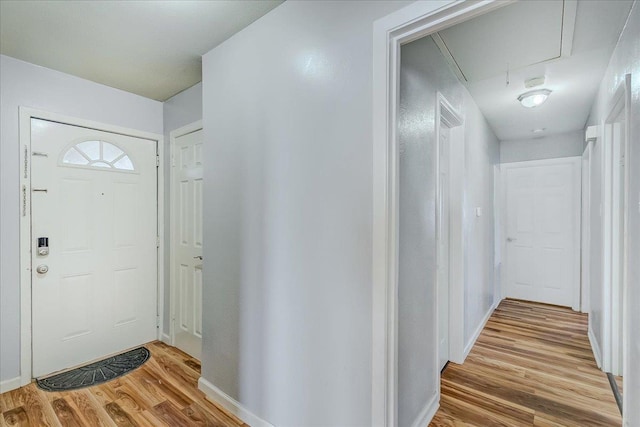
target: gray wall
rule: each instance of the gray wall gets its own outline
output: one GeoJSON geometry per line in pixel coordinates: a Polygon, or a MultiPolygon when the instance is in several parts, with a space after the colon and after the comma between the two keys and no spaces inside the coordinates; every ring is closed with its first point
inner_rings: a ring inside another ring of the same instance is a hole
{"type": "Polygon", "coordinates": [[[496,282],[495,259],[494,167],[499,161],[499,142],[493,131],[466,89],[463,90],[465,110],[465,167],[464,214],[463,220],[464,232],[464,244],[465,321],[464,328],[465,348],[468,348],[477,330],[482,324],[499,295],[495,295],[496,282]],[[479,207],[482,212],[480,217],[476,216],[475,211],[479,207]]]}
{"type": "Polygon", "coordinates": [[[170,206],[170,166],[171,162],[170,155],[170,132],[187,125],[202,119],[202,83],[198,83],[190,88],[183,91],[169,99],[163,103],[164,134],[165,152],[165,177],[164,190],[166,195],[165,200],[165,249],[165,277],[164,300],[164,313],[163,334],[170,335],[170,278],[169,274],[170,268],[170,254],[169,249],[172,243],[170,239],[170,221],[171,217],[170,206]]]}
{"type": "Polygon", "coordinates": [[[18,107],[23,106],[153,133],[162,134],[162,103],[65,74],[0,55],[0,249],[0,382],[14,379],[20,375],[20,312],[19,251],[19,148],[18,134],[19,120],[18,107]]]}
{"type": "MultiPolygon", "coordinates": [[[[627,274],[629,292],[628,297],[631,339],[629,343],[631,356],[629,361],[630,371],[625,373],[624,384],[624,393],[631,405],[625,408],[625,416],[628,426],[640,426],[640,405],[634,404],[640,401],[640,332],[640,309],[640,261],[640,213],[638,209],[640,202],[640,4],[635,2],[627,22],[606,71],[588,121],[588,125],[599,125],[606,119],[610,106],[610,102],[615,92],[627,73],[632,74],[631,89],[630,155],[627,163],[630,175],[629,197],[628,202],[629,209],[627,234],[629,267],[627,274]]],[[[591,281],[592,291],[591,300],[593,317],[594,302],[602,299],[602,288],[598,287],[599,281],[592,270],[591,281]]],[[[600,227],[596,224],[600,218],[597,214],[592,214],[592,227],[600,227]]],[[[600,343],[602,330],[594,330],[600,343]]],[[[593,264],[598,258],[591,258],[593,264]]],[[[598,161],[594,154],[593,161],[598,161]]]]}
{"type": "Polygon", "coordinates": [[[372,22],[408,3],[391,1],[290,2],[284,3],[203,57],[203,103],[205,144],[205,243],[202,377],[231,396],[255,414],[276,426],[371,426],[372,228],[372,22]]]}
{"type": "Polygon", "coordinates": [[[504,163],[557,158],[577,156],[581,156],[584,148],[584,131],[581,129],[576,131],[536,138],[521,140],[509,140],[501,141],[500,146],[500,162],[504,163]]]}
{"type": "Polygon", "coordinates": [[[493,270],[494,262],[493,167],[499,160],[498,141],[470,95],[450,70],[444,58],[431,38],[427,37],[402,46],[401,61],[399,136],[400,146],[399,244],[398,337],[398,412],[400,426],[411,426],[437,391],[438,374],[435,370],[437,332],[435,328],[435,270],[436,243],[435,238],[435,144],[437,91],[441,92],[464,117],[465,135],[464,223],[465,341],[469,342],[473,334],[492,307],[494,294],[493,270]],[[474,212],[475,207],[483,208],[483,216],[476,218],[474,212]]]}

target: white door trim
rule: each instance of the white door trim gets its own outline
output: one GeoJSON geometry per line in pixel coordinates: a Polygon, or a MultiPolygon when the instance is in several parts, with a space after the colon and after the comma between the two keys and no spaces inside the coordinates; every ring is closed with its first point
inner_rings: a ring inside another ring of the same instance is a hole
{"type": "MultiPolygon", "coordinates": [[[[159,157],[159,165],[157,169],[158,232],[157,277],[158,282],[157,297],[157,311],[158,315],[157,324],[162,326],[164,281],[164,234],[163,230],[164,218],[164,191],[160,191],[164,182],[164,147],[162,135],[97,122],[20,106],[19,111],[20,177],[20,333],[20,387],[29,384],[32,379],[32,321],[31,266],[31,205],[30,201],[31,189],[31,119],[42,119],[56,122],[155,141],[157,145],[157,153],[159,157]]],[[[158,339],[162,329],[158,328],[158,339]]]]}
{"type": "MultiPolygon", "coordinates": [[[[513,168],[545,166],[570,163],[573,167],[573,179],[575,183],[581,183],[581,170],[582,156],[578,157],[568,157],[551,159],[504,163],[501,164],[502,176],[501,188],[503,189],[500,210],[503,214],[501,219],[503,223],[502,230],[505,231],[507,222],[506,215],[507,210],[506,189],[507,169],[513,168]]],[[[577,249],[573,258],[572,266],[574,281],[572,285],[572,308],[575,312],[580,310],[581,291],[580,270],[581,252],[577,249]]],[[[581,233],[580,216],[578,213],[577,220],[573,225],[573,248],[580,249],[580,237],[581,233]]],[[[508,262],[506,248],[503,253],[503,278],[506,278],[506,266],[508,262]]],[[[574,199],[573,206],[576,206],[580,213],[580,191],[573,195],[574,199]]],[[[503,283],[503,294],[506,294],[508,283],[506,279],[503,283]]],[[[506,238],[506,231],[502,239],[506,238]]],[[[504,246],[504,241],[500,243],[504,246]]]]}
{"type": "MultiPolygon", "coordinates": [[[[603,370],[617,375],[619,370],[618,364],[614,359],[617,352],[615,347],[619,344],[615,332],[615,323],[613,317],[619,310],[623,311],[622,327],[624,336],[622,353],[622,375],[629,370],[630,333],[627,273],[628,263],[628,249],[626,233],[623,237],[623,269],[619,272],[619,266],[613,259],[613,252],[615,221],[613,209],[613,175],[619,172],[619,165],[614,165],[613,146],[613,141],[611,137],[611,123],[624,108],[625,114],[625,127],[624,131],[625,145],[625,159],[629,159],[629,150],[631,142],[630,126],[631,120],[631,75],[627,74],[616,90],[609,102],[606,115],[602,124],[603,140],[603,160],[604,164],[603,173],[603,238],[604,254],[603,267],[604,305],[603,346],[602,350],[603,362],[603,370]],[[612,279],[615,270],[622,278],[622,293],[623,307],[619,306],[618,299],[614,297],[614,292],[612,279]]],[[[626,162],[623,189],[625,196],[625,205],[629,201],[629,169],[632,165],[626,162]]],[[[628,231],[628,205],[623,207],[624,211],[623,228],[628,231]]],[[[623,393],[623,409],[628,402],[624,397],[627,393],[623,393]]]]}
{"type": "MultiPolygon", "coordinates": [[[[465,360],[464,325],[464,257],[463,212],[464,182],[464,121],[462,116],[442,94],[438,91],[436,107],[436,160],[436,206],[439,207],[441,202],[440,185],[440,135],[442,126],[450,129],[449,148],[449,211],[450,215],[449,252],[449,360],[460,364],[465,360]]],[[[440,209],[436,208],[436,241],[440,242],[440,209]]],[[[439,289],[438,278],[436,273],[436,301],[438,301],[437,293],[439,289]]],[[[436,318],[439,323],[439,308],[436,303],[436,318]]],[[[436,251],[436,265],[438,265],[438,251],[436,251]]],[[[436,359],[436,373],[440,370],[436,359]]],[[[439,332],[439,324],[435,327],[439,332]]]]}
{"type": "Polygon", "coordinates": [[[175,148],[176,140],[181,137],[186,135],[203,129],[203,123],[202,119],[174,130],[170,132],[170,162],[171,162],[169,174],[170,186],[170,242],[169,246],[170,262],[169,272],[170,295],[170,344],[175,346],[175,309],[176,297],[175,268],[175,252],[174,247],[176,240],[175,220],[176,216],[174,200],[176,191],[173,178],[175,173],[173,168],[175,156],[175,148]]]}
{"type": "Polygon", "coordinates": [[[397,111],[399,94],[400,45],[404,44],[508,4],[513,1],[486,0],[476,1],[452,0],[440,0],[425,2],[415,2],[375,22],[373,32],[373,205],[372,278],[373,282],[372,307],[372,425],[391,427],[397,425],[397,357],[398,209],[397,111]]]}
{"type": "Polygon", "coordinates": [[[581,224],[581,312],[586,313],[590,313],[590,251],[591,245],[590,241],[591,209],[591,166],[593,141],[589,141],[582,155],[582,172],[581,211],[582,215],[581,224]]]}
{"type": "Polygon", "coordinates": [[[493,168],[494,174],[494,195],[493,199],[494,219],[494,272],[496,270],[494,286],[494,308],[497,307],[503,298],[503,285],[504,281],[503,274],[502,261],[504,250],[504,245],[505,241],[502,236],[504,235],[503,224],[502,218],[503,214],[500,210],[503,191],[502,187],[502,173],[501,166],[498,162],[493,168]]]}

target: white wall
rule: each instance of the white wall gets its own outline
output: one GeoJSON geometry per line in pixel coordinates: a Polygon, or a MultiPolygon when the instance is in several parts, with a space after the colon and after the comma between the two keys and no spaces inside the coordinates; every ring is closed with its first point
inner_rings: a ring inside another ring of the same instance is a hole
{"type": "Polygon", "coordinates": [[[576,131],[523,140],[509,140],[501,141],[500,146],[500,162],[504,163],[557,158],[566,157],[581,156],[584,149],[584,131],[581,129],[576,131]]]}
{"type": "MultiPolygon", "coordinates": [[[[607,68],[587,125],[601,125],[605,119],[610,107],[610,102],[615,92],[627,73],[632,74],[630,140],[630,155],[627,163],[630,175],[628,228],[626,232],[628,240],[628,252],[629,266],[628,273],[630,318],[631,347],[630,372],[625,373],[624,384],[624,396],[631,405],[624,408],[627,426],[640,426],[640,405],[634,404],[640,401],[640,333],[640,309],[640,261],[640,214],[639,210],[640,198],[640,4],[636,1],[607,68]]],[[[592,275],[591,282],[593,293],[591,298],[592,310],[595,298],[602,298],[602,289],[597,287],[601,280],[592,275]]],[[[601,218],[595,213],[591,218],[597,222],[601,218]]],[[[597,262],[593,257],[590,262],[597,262]]],[[[597,161],[594,154],[593,161],[597,161]]]]}
{"type": "Polygon", "coordinates": [[[18,106],[24,106],[138,130],[161,134],[163,126],[162,103],[65,74],[0,55],[0,255],[0,382],[14,379],[20,375],[20,337],[19,232],[19,151],[18,128],[19,121],[18,106]]]}
{"type": "Polygon", "coordinates": [[[492,307],[494,295],[494,261],[493,166],[499,162],[499,143],[471,96],[450,70],[440,51],[429,36],[402,46],[401,57],[399,136],[399,261],[398,308],[398,426],[411,426],[437,391],[438,372],[434,369],[437,356],[435,259],[436,254],[435,227],[435,203],[436,185],[435,166],[436,132],[435,113],[438,90],[464,117],[465,139],[464,215],[463,224],[464,232],[465,344],[471,340],[473,334],[492,307]],[[483,215],[477,218],[473,212],[476,207],[482,207],[483,215]]]}
{"type": "Polygon", "coordinates": [[[263,419],[277,426],[371,426],[372,232],[372,22],[408,3],[394,1],[286,2],[203,57],[203,89],[205,184],[204,288],[202,376],[263,419]]]}
{"type": "Polygon", "coordinates": [[[202,83],[198,83],[174,96],[163,103],[164,136],[165,150],[166,155],[165,158],[165,177],[164,190],[167,197],[165,197],[165,248],[165,278],[164,301],[163,334],[170,335],[170,252],[168,249],[172,243],[170,239],[170,221],[171,217],[170,204],[170,167],[171,162],[170,155],[170,132],[184,126],[195,122],[202,119],[202,83]]]}

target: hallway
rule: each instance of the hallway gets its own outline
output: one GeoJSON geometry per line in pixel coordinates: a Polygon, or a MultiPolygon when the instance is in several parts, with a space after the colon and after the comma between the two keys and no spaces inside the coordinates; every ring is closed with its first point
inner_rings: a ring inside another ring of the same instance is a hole
{"type": "Polygon", "coordinates": [[[621,426],[621,418],[606,376],[596,365],[587,336],[587,316],[567,308],[508,299],[502,301],[493,314],[463,365],[448,364],[442,375],[442,393],[440,408],[430,425],[435,426],[577,426],[621,426]]]}

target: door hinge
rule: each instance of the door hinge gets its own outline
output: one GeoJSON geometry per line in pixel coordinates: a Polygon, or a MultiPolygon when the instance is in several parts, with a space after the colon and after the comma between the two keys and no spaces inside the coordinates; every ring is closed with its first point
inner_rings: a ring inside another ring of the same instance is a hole
{"type": "Polygon", "coordinates": [[[23,196],[22,205],[22,216],[25,217],[26,217],[27,208],[26,206],[27,202],[26,201],[27,195],[26,185],[23,185],[22,188],[22,198],[23,196]]]}
{"type": "Polygon", "coordinates": [[[156,167],[159,167],[160,163],[160,157],[157,153],[156,155],[156,167]]]}
{"type": "Polygon", "coordinates": [[[25,144],[24,151],[24,177],[25,179],[28,178],[28,148],[25,144]]]}
{"type": "Polygon", "coordinates": [[[159,248],[160,246],[160,238],[161,237],[157,236],[156,241],[156,247],[159,248]]]}
{"type": "Polygon", "coordinates": [[[156,317],[156,326],[159,330],[160,326],[160,317],[158,314],[156,317]]]}

